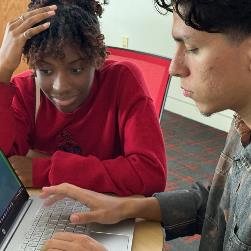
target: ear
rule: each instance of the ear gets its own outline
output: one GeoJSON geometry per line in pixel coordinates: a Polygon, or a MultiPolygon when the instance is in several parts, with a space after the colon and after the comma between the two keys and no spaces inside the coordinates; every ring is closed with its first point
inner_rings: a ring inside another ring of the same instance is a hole
{"type": "Polygon", "coordinates": [[[101,57],[97,58],[99,59],[96,59],[94,66],[96,70],[99,70],[103,65],[105,61],[105,59],[101,57]]]}

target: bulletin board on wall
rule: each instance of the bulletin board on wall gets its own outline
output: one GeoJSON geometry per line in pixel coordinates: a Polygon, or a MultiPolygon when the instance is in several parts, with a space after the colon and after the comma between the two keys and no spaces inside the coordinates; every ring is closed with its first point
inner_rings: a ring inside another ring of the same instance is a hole
{"type": "MultiPolygon", "coordinates": [[[[27,10],[27,5],[29,4],[30,0],[1,0],[0,3],[0,14],[1,12],[0,19],[0,28],[1,26],[0,33],[0,40],[2,45],[2,40],[4,35],[5,29],[6,26],[9,21],[13,20],[18,17],[27,10]]],[[[28,66],[22,61],[15,73],[18,73],[28,68],[28,66]]]]}

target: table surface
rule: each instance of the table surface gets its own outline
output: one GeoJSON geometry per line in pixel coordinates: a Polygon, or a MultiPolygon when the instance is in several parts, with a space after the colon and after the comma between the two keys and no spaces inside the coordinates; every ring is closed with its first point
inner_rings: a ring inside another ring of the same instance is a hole
{"type": "MultiPolygon", "coordinates": [[[[161,226],[158,222],[148,221],[141,219],[136,219],[136,223],[135,228],[133,240],[132,251],[162,251],[163,247],[164,240],[163,237],[163,231],[161,226]]],[[[32,195],[37,195],[41,192],[40,191],[39,189],[28,189],[29,194],[32,195]]]]}

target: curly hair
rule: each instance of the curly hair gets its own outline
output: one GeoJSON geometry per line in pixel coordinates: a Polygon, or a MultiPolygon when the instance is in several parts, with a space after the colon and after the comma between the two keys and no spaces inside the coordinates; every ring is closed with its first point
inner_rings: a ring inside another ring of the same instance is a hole
{"type": "Polygon", "coordinates": [[[75,48],[79,48],[91,64],[100,65],[103,63],[107,55],[106,49],[104,41],[104,36],[101,32],[98,17],[101,17],[103,9],[100,3],[94,0],[31,0],[28,6],[29,11],[38,8],[55,4],[57,7],[56,14],[40,23],[41,24],[50,21],[50,27],[46,30],[28,40],[25,45],[23,51],[24,57],[31,68],[35,68],[38,61],[47,56],[52,56],[56,58],[64,58],[64,46],[69,45],[75,48]]]}
{"type": "Polygon", "coordinates": [[[223,33],[230,36],[231,38],[240,40],[250,35],[251,33],[251,0],[154,0],[154,3],[158,11],[162,14],[175,11],[183,19],[186,24],[197,30],[204,31],[212,33],[223,33]],[[165,13],[164,13],[160,10],[165,10],[165,13]]]}

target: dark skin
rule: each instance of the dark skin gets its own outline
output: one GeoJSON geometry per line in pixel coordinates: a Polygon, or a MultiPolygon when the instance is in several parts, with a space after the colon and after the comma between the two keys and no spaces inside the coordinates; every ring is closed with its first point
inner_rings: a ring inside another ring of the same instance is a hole
{"type": "MultiPolygon", "coordinates": [[[[92,65],[86,61],[84,55],[82,55],[77,48],[72,47],[65,45],[64,50],[66,56],[62,59],[46,57],[35,66],[36,78],[36,82],[40,85],[41,89],[48,98],[57,108],[60,112],[71,112],[78,108],[84,101],[88,94],[93,80],[96,62],[92,65]]],[[[0,51],[0,82],[9,84],[11,77],[21,61],[23,47],[28,39],[35,35],[49,28],[49,23],[32,27],[43,20],[55,14],[57,8],[54,4],[53,6],[37,9],[23,14],[24,20],[19,17],[8,24],[5,33],[3,42],[0,51]]],[[[64,232],[66,233],[56,233],[45,245],[43,250],[52,251],[56,250],[67,251],[107,251],[102,245],[90,237],[83,235],[64,232]]],[[[32,186],[32,159],[39,157],[49,157],[36,151],[29,151],[27,156],[11,156],[9,160],[19,177],[27,188],[32,186]]]]}
{"type": "Polygon", "coordinates": [[[10,157],[9,160],[12,166],[22,182],[26,187],[32,187],[32,160],[33,158],[44,157],[48,157],[50,156],[31,150],[30,150],[26,156],[21,156],[15,155],[10,157]]]}
{"type": "MultiPolygon", "coordinates": [[[[39,62],[35,70],[36,72],[36,82],[47,97],[57,108],[59,111],[67,113],[76,110],[84,101],[88,95],[93,81],[95,67],[89,64],[84,60],[84,56],[79,53],[79,51],[67,46],[65,48],[65,58],[61,59],[57,59],[50,57],[43,58],[43,61],[39,62]]],[[[27,156],[18,156],[16,155],[9,158],[10,162],[21,180],[26,187],[32,187],[32,159],[39,157],[48,157],[48,156],[35,151],[30,151],[27,156]]]]}
{"type": "MultiPolygon", "coordinates": [[[[60,111],[65,113],[74,111],[84,102],[89,93],[94,77],[95,67],[90,64],[86,63],[85,57],[78,52],[80,51],[67,46],[64,48],[65,56],[63,59],[59,59],[51,57],[44,58],[43,61],[39,62],[35,69],[36,75],[36,82],[47,97],[55,106],[60,111]]],[[[26,187],[32,187],[32,159],[38,157],[47,157],[49,156],[33,151],[26,156],[13,156],[9,158],[10,162],[21,180],[26,187]]]]}
{"type": "Polygon", "coordinates": [[[80,51],[84,51],[80,49],[78,50],[72,46],[68,45],[64,45],[64,51],[65,57],[63,58],[45,57],[35,66],[36,78],[35,77],[36,82],[40,87],[43,92],[59,111],[66,113],[72,112],[76,110],[85,100],[88,95],[92,85],[95,70],[95,66],[90,63],[80,51]]]}
{"type": "MultiPolygon", "coordinates": [[[[73,46],[65,45],[64,50],[65,58],[43,57],[35,66],[35,80],[43,92],[59,111],[66,113],[76,110],[84,101],[88,95],[93,81],[95,69],[95,64],[90,63],[80,51],[84,51],[73,46]]],[[[55,14],[55,11],[48,10],[49,6],[23,14],[25,21],[18,19],[10,23],[7,27],[2,47],[9,53],[8,61],[4,56],[0,63],[0,80],[7,83],[10,81],[10,77],[19,64],[22,56],[22,48],[26,42],[24,32],[35,35],[45,30],[45,26],[38,26],[27,30],[23,27],[26,23],[33,24],[51,15],[55,14]],[[12,50],[14,46],[21,50],[12,50]],[[8,65],[8,69],[6,70],[6,65],[8,65]],[[5,69],[5,71],[1,71],[1,69],[5,69]]],[[[32,159],[39,157],[48,157],[48,156],[35,151],[31,151],[25,156],[11,156],[9,160],[21,180],[26,187],[32,187],[32,159]]],[[[2,48],[0,54],[3,53],[2,48]]],[[[54,5],[52,8],[55,9],[54,5]]]]}
{"type": "Polygon", "coordinates": [[[33,27],[32,26],[51,16],[55,15],[55,11],[57,8],[57,6],[53,5],[34,10],[23,14],[24,20],[20,18],[16,18],[15,20],[11,21],[7,24],[2,44],[0,50],[0,79],[2,82],[9,83],[10,80],[13,73],[19,65],[21,61],[23,48],[27,40],[27,36],[31,38],[32,36],[36,35],[45,30],[49,28],[50,23],[47,23],[33,27]],[[26,33],[26,36],[23,34],[26,33]]]}
{"type": "MultiPolygon", "coordinates": [[[[23,19],[19,18],[9,22],[6,28],[2,44],[0,50],[0,78],[1,82],[8,84],[14,72],[19,65],[21,61],[23,48],[27,40],[33,36],[49,28],[50,23],[47,23],[33,27],[34,25],[51,16],[55,15],[56,5],[52,5],[34,10],[23,14],[23,19]]],[[[32,159],[36,155],[28,157],[20,156],[13,156],[9,158],[10,163],[11,163],[25,186],[30,187],[32,186],[32,159]]]]}

